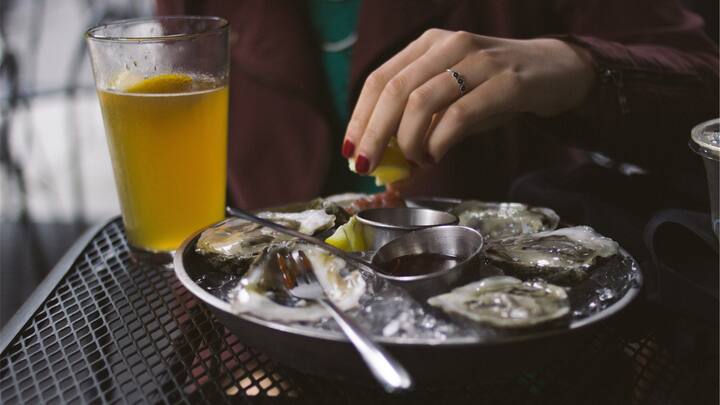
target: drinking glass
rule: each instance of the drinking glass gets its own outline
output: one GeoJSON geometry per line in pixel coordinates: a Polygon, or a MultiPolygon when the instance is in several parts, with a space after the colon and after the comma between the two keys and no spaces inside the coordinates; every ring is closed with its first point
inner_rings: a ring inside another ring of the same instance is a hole
{"type": "Polygon", "coordinates": [[[720,223],[719,214],[720,200],[718,196],[720,191],[720,118],[698,124],[692,129],[689,144],[691,149],[703,158],[703,162],[706,170],[708,188],[711,211],[712,228],[716,236],[720,235],[720,223]]]}
{"type": "Polygon", "coordinates": [[[191,233],[224,217],[226,182],[226,165],[229,61],[228,54],[228,23],[220,17],[162,17],[117,21],[90,29],[86,35],[123,217],[129,243],[136,258],[166,258],[191,233]]]}

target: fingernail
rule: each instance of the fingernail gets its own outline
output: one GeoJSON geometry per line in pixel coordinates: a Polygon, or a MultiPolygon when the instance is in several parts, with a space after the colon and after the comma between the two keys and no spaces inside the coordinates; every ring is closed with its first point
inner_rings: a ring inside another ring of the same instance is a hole
{"type": "Polygon", "coordinates": [[[366,174],[369,170],[370,163],[368,159],[363,155],[359,155],[356,160],[355,163],[355,168],[357,172],[358,173],[362,174],[366,174]]]}
{"type": "Polygon", "coordinates": [[[426,152],[424,157],[426,162],[430,164],[435,164],[435,162],[434,158],[430,154],[426,152]]]}
{"type": "Polygon", "coordinates": [[[407,160],[411,167],[416,169],[419,168],[419,165],[413,161],[408,159],[409,160],[407,160]]]}
{"type": "Polygon", "coordinates": [[[346,158],[351,158],[353,154],[355,149],[355,145],[349,140],[346,139],[343,144],[342,149],[342,155],[346,158]]]}

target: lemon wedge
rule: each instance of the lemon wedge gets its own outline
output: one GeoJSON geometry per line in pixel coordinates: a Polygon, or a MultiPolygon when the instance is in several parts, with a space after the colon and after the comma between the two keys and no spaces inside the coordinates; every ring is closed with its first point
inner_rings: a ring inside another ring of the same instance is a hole
{"type": "MultiPolygon", "coordinates": [[[[369,175],[375,177],[375,182],[377,186],[381,186],[394,183],[410,176],[410,166],[399,147],[395,138],[393,137],[386,148],[382,157],[379,163],[373,171],[369,175]]],[[[355,164],[355,158],[349,159],[349,166],[350,170],[356,173],[355,164]]]]}
{"type": "Polygon", "coordinates": [[[366,248],[362,228],[362,224],[357,220],[355,216],[352,216],[348,222],[340,227],[329,237],[324,241],[327,243],[339,249],[349,252],[357,252],[366,250],[366,248]]]}
{"type": "Polygon", "coordinates": [[[193,79],[190,75],[175,73],[170,73],[166,74],[161,74],[145,78],[124,87],[123,91],[130,93],[176,93],[185,92],[192,89],[193,79]]]}

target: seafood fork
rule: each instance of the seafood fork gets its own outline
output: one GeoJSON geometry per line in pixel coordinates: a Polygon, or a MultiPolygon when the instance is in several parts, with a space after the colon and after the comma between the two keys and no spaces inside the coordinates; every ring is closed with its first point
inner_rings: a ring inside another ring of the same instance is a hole
{"type": "Polygon", "coordinates": [[[356,348],[375,377],[388,392],[409,389],[412,385],[412,380],[407,371],[388,353],[378,344],[372,341],[368,334],[329,299],[315,274],[310,261],[302,250],[286,254],[277,253],[277,261],[282,273],[283,279],[291,295],[297,298],[316,301],[326,308],[351,342],[356,348]]]}

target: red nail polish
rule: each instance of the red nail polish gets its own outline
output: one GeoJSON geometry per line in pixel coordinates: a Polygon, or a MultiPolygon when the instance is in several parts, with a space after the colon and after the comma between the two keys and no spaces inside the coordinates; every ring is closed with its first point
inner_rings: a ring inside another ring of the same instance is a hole
{"type": "Polygon", "coordinates": [[[356,172],[360,174],[364,174],[368,173],[370,164],[369,160],[363,155],[359,155],[356,160],[355,162],[355,166],[356,172]]]}
{"type": "Polygon", "coordinates": [[[435,164],[435,162],[434,158],[430,154],[426,152],[424,158],[425,156],[425,161],[430,164],[435,164]]]}
{"type": "Polygon", "coordinates": [[[346,158],[351,158],[353,154],[355,149],[355,145],[349,140],[346,139],[343,144],[342,149],[342,155],[346,158]]]}

